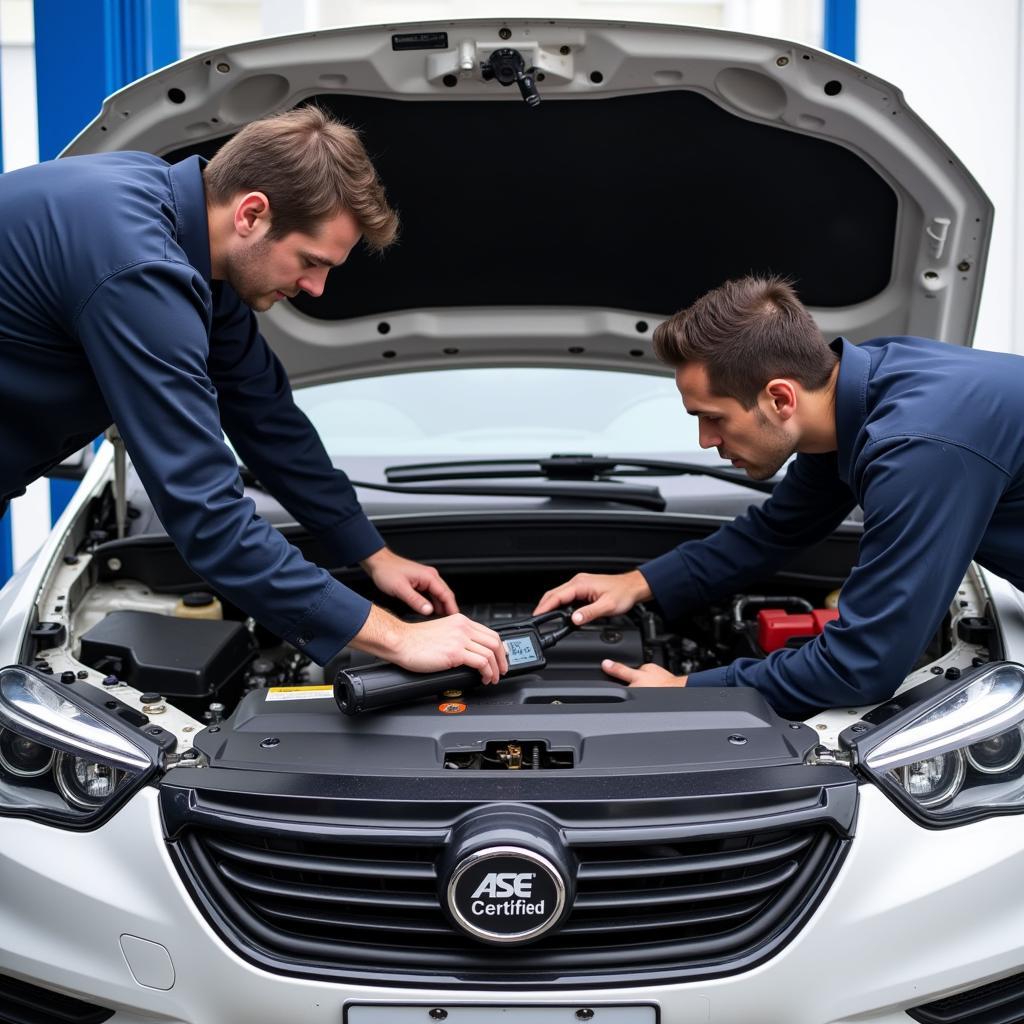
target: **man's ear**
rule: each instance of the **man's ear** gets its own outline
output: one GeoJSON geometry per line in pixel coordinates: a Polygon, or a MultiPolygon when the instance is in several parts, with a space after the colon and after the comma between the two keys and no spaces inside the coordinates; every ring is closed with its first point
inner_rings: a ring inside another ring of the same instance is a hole
{"type": "Polygon", "coordinates": [[[263,192],[250,192],[242,197],[236,204],[234,215],[234,226],[237,233],[242,237],[249,237],[254,234],[265,231],[270,227],[270,207],[269,200],[263,192]]]}
{"type": "Polygon", "coordinates": [[[768,382],[764,389],[763,394],[769,408],[780,421],[789,420],[797,411],[798,390],[794,382],[786,378],[775,378],[768,382]]]}

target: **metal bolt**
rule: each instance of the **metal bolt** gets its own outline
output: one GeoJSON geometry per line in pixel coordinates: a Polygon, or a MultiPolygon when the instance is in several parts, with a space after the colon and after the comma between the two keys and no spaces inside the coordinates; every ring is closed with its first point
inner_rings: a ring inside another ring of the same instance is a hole
{"type": "Polygon", "coordinates": [[[155,726],[147,730],[149,734],[156,736],[162,734],[163,730],[161,727],[155,726]]]}
{"type": "Polygon", "coordinates": [[[939,666],[933,666],[931,669],[931,673],[934,675],[943,675],[943,669],[939,666]]]}
{"type": "Polygon", "coordinates": [[[194,731],[195,726],[187,725],[182,728],[182,732],[189,733],[194,731]]]}
{"type": "Polygon", "coordinates": [[[789,728],[795,730],[797,730],[801,728],[801,724],[799,723],[789,723],[789,728]]]}
{"type": "Polygon", "coordinates": [[[210,733],[219,733],[221,727],[217,726],[210,726],[207,731],[210,733]]]}
{"type": "Polygon", "coordinates": [[[443,696],[448,699],[454,699],[459,698],[463,695],[463,691],[456,689],[452,689],[443,691],[443,696]]]}
{"type": "Polygon", "coordinates": [[[785,67],[789,62],[789,58],[785,56],[780,56],[776,61],[777,66],[781,67],[785,67]]]}
{"type": "Polygon", "coordinates": [[[77,677],[75,672],[69,670],[61,672],[60,681],[65,684],[69,684],[75,681],[77,677]]]}
{"type": "Polygon", "coordinates": [[[855,733],[862,733],[868,731],[868,726],[862,723],[858,723],[852,726],[852,731],[855,733]]]}
{"type": "Polygon", "coordinates": [[[569,55],[571,51],[571,47],[568,45],[562,45],[559,49],[559,53],[564,56],[569,55]]]}
{"type": "Polygon", "coordinates": [[[745,736],[738,734],[733,734],[728,737],[728,742],[734,745],[743,745],[747,743],[747,739],[745,736]]]}
{"type": "Polygon", "coordinates": [[[87,670],[79,670],[77,673],[77,679],[87,679],[89,674],[87,670]]]}
{"type": "Polygon", "coordinates": [[[965,260],[958,263],[957,268],[960,272],[966,272],[971,269],[971,263],[965,260]]]}
{"type": "Polygon", "coordinates": [[[505,40],[509,40],[512,34],[510,28],[504,27],[499,30],[499,35],[500,39],[505,40]]]}
{"type": "Polygon", "coordinates": [[[448,1018],[448,1013],[445,1009],[439,1008],[434,1008],[429,1011],[429,1016],[433,1021],[442,1021],[448,1018]]]}
{"type": "Polygon", "coordinates": [[[280,739],[277,737],[268,737],[261,741],[260,746],[264,748],[273,748],[280,744],[280,739]]]}
{"type": "Polygon", "coordinates": [[[583,1021],[588,1021],[593,1019],[595,1015],[594,1011],[589,1008],[582,1008],[577,1010],[575,1014],[576,1019],[583,1021]]]}
{"type": "Polygon", "coordinates": [[[225,62],[219,62],[216,66],[217,71],[222,73],[226,73],[230,71],[230,65],[225,62]]]}
{"type": "Polygon", "coordinates": [[[122,566],[121,560],[115,557],[108,559],[107,564],[108,569],[112,572],[117,572],[121,570],[122,566]]]}

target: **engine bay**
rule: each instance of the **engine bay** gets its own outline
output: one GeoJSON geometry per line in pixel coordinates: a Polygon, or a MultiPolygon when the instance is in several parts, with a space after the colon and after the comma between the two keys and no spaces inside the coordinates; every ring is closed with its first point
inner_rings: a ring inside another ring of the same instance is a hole
{"type": "MultiPolygon", "coordinates": [[[[850,538],[838,533],[816,556],[750,588],[669,623],[653,603],[573,630],[544,652],[547,663],[491,687],[438,688],[410,704],[372,711],[347,720],[333,697],[339,672],[360,673],[375,659],[349,648],[321,667],[203,586],[165,538],[143,537],[79,544],[55,564],[37,602],[37,617],[21,661],[63,681],[99,688],[112,706],[139,716],[149,733],[173,739],[169,762],[280,766],[296,744],[303,752],[295,766],[411,772],[577,771],[648,764],[654,769],[739,760],[773,764],[790,759],[812,734],[780,718],[756,692],[730,688],[630,689],[601,671],[604,658],[635,666],[653,662],[678,676],[812,641],[836,615],[839,589],[856,553],[850,538]],[[691,737],[708,728],[715,735],[705,754],[691,737]],[[763,749],[749,737],[753,731],[774,741],[763,749]]],[[[649,516],[592,520],[524,519],[514,530],[484,517],[466,517],[443,533],[424,519],[401,524],[408,532],[388,538],[397,550],[439,566],[466,616],[497,628],[528,618],[540,595],[576,571],[622,572],[675,538],[653,532],[649,516]]],[[[984,620],[987,599],[983,586],[969,573],[943,625],[903,687],[989,659],[990,631],[964,632],[964,623],[984,620]]],[[[835,746],[840,732],[867,708],[826,711],[810,720],[819,742],[835,746]]],[[[339,580],[409,621],[416,618],[379,594],[357,568],[335,570],[339,580]]]]}

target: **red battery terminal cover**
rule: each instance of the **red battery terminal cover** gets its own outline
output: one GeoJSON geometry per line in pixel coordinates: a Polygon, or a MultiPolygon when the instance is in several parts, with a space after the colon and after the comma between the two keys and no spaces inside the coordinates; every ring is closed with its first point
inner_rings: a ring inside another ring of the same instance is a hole
{"type": "Polygon", "coordinates": [[[757,618],[759,646],[767,653],[784,647],[791,638],[810,638],[821,633],[827,623],[839,617],[839,609],[814,609],[811,613],[792,614],[776,609],[765,609],[758,612],[757,618]]]}

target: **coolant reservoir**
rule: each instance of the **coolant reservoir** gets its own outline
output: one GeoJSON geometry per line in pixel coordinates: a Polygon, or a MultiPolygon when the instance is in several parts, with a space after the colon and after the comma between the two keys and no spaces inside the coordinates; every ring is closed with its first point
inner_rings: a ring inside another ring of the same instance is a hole
{"type": "Polygon", "coordinates": [[[193,592],[184,595],[177,603],[174,610],[174,615],[183,618],[220,620],[224,618],[222,604],[216,596],[207,592],[193,592]]]}

